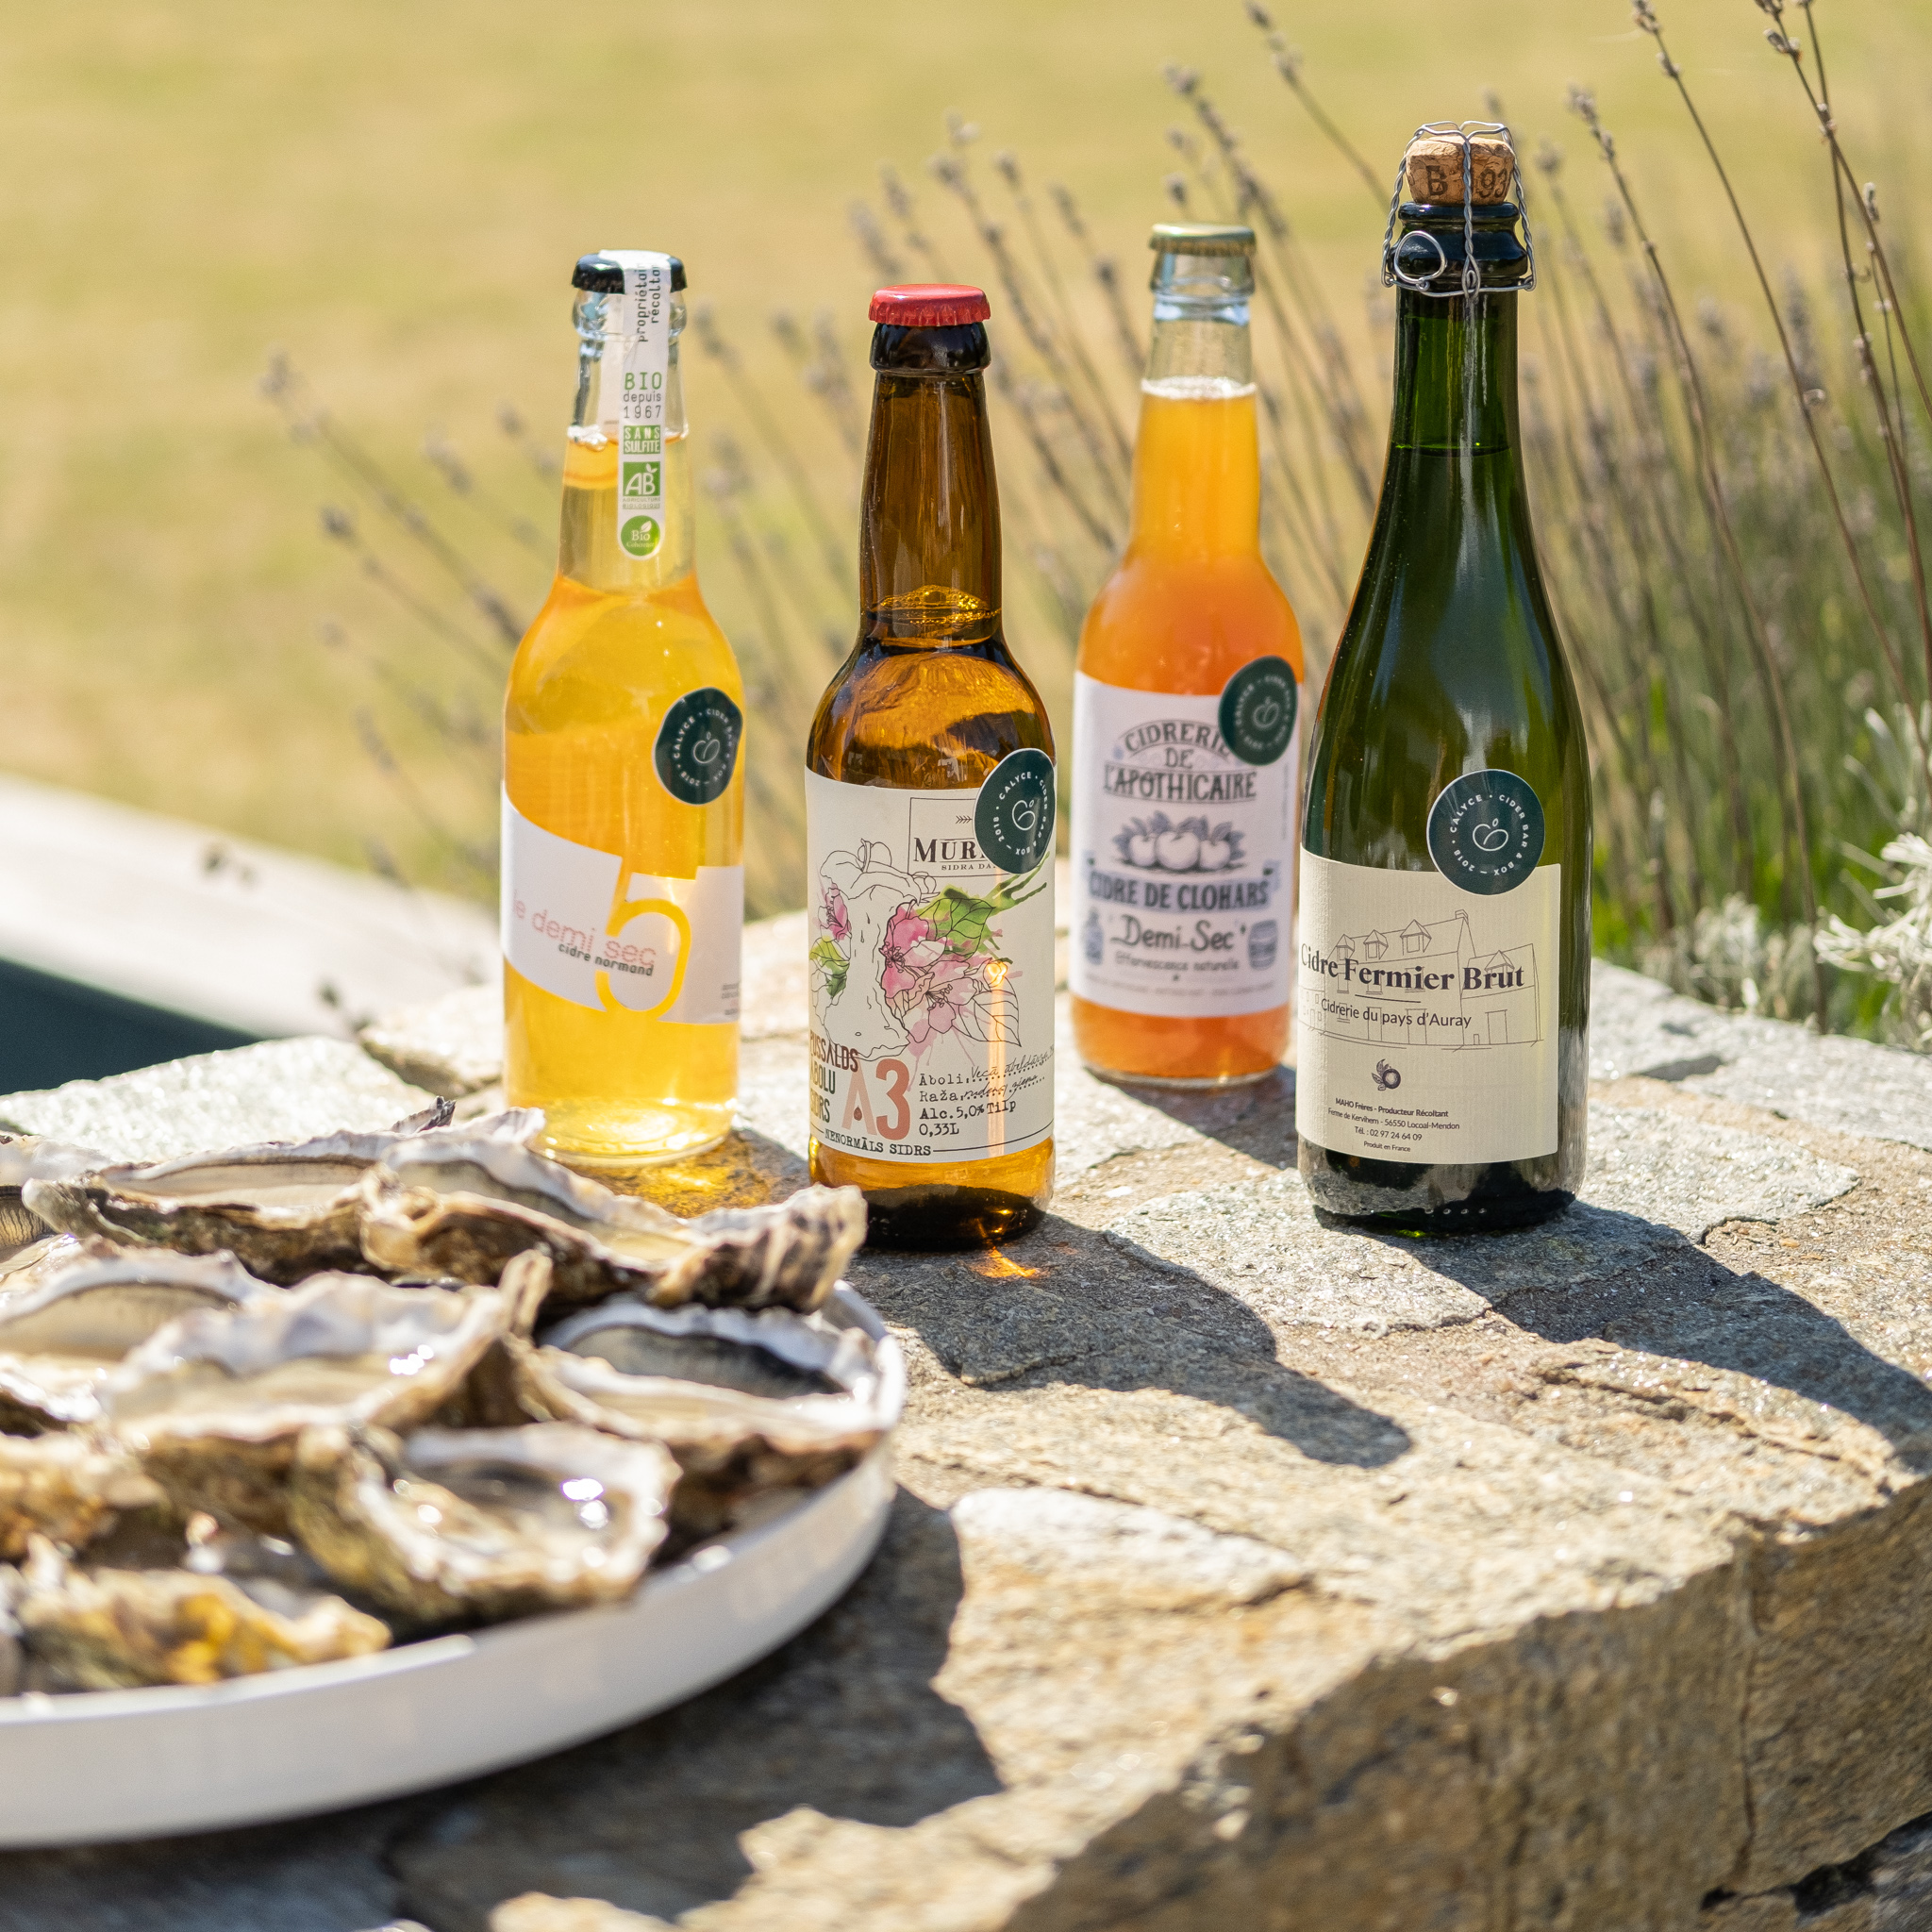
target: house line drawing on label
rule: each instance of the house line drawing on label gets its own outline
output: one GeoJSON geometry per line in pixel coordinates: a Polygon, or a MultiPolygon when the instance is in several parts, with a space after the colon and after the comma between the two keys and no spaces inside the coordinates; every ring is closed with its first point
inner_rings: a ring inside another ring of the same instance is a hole
{"type": "Polygon", "coordinates": [[[1536,945],[1530,942],[1480,952],[1464,910],[1450,918],[1431,924],[1413,918],[1405,926],[1344,935],[1326,952],[1306,941],[1301,948],[1303,1024],[1329,1037],[1385,1047],[1420,1046],[1457,1051],[1535,1045],[1543,1036],[1536,945]]]}

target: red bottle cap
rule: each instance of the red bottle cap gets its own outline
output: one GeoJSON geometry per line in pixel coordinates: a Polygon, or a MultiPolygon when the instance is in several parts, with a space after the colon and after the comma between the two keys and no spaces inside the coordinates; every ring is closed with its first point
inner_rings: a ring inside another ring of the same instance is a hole
{"type": "Polygon", "coordinates": [[[899,326],[928,327],[964,325],[988,320],[991,309],[983,290],[966,285],[924,284],[897,286],[877,290],[872,300],[868,316],[873,322],[899,326]]]}

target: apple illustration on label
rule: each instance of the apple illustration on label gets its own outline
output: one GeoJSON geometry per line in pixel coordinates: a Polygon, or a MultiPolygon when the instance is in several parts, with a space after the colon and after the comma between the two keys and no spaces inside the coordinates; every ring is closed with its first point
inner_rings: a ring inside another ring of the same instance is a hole
{"type": "Polygon", "coordinates": [[[1161,869],[1176,872],[1191,871],[1199,865],[1201,854],[1201,837],[1190,822],[1159,837],[1157,842],[1157,858],[1161,869]]]}
{"type": "Polygon", "coordinates": [[[1129,862],[1137,868],[1152,869],[1156,862],[1156,837],[1150,831],[1130,836],[1128,842],[1129,862]]]}
{"type": "Polygon", "coordinates": [[[1274,699],[1264,699],[1255,708],[1252,721],[1257,732],[1265,735],[1272,731],[1281,715],[1281,706],[1274,699]]]}
{"type": "Polygon", "coordinates": [[[1023,834],[1030,834],[1039,823],[1040,808],[1036,801],[1023,800],[1012,808],[1011,816],[1015,828],[1023,834]]]}
{"type": "Polygon", "coordinates": [[[1472,840],[1484,853],[1492,853],[1500,850],[1508,842],[1509,833],[1498,820],[1475,824],[1472,829],[1472,840]]]}
{"type": "Polygon", "coordinates": [[[722,752],[722,741],[714,735],[697,741],[691,747],[691,755],[693,761],[699,765],[708,767],[716,762],[722,752]]]}

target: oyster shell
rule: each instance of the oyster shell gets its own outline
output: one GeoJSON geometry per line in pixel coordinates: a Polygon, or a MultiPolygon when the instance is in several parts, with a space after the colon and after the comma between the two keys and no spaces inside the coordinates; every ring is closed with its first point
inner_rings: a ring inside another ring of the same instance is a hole
{"type": "Polygon", "coordinates": [[[496,1139],[463,1142],[447,1134],[395,1147],[363,1182],[362,1247],[372,1264],[394,1272],[425,1271],[472,1281],[496,1281],[509,1257],[536,1248],[553,1263],[552,1304],[583,1305],[626,1290],[664,1307],[693,1301],[714,1306],[817,1307],[864,1237],[865,1210],[858,1190],[811,1188],[776,1206],[715,1211],[687,1222],[650,1203],[613,1192],[524,1147],[496,1139]]]}
{"type": "Polygon", "coordinates": [[[613,1601],[630,1593],[666,1533],[664,1514],[678,1468],[663,1449],[563,1423],[503,1429],[424,1429],[403,1442],[385,1431],[309,1430],[301,1440],[291,1481],[291,1516],[295,1534],[333,1578],[392,1614],[419,1623],[505,1618],[545,1609],[613,1601]]]}
{"type": "Polygon", "coordinates": [[[24,1587],[24,1582],[17,1569],[0,1565],[0,1699],[14,1694],[22,1689],[26,1657],[14,1607],[24,1587]]]}
{"type": "Polygon", "coordinates": [[[161,1492],[127,1454],[79,1432],[58,1431],[40,1436],[0,1435],[0,1560],[19,1559],[34,1540],[43,1538],[77,1549],[111,1527],[122,1513],[161,1504],[161,1492]]]}
{"type": "Polygon", "coordinates": [[[323,1424],[375,1424],[405,1431],[426,1420],[454,1394],[508,1326],[508,1302],[499,1291],[394,1287],[364,1275],[321,1274],[291,1292],[228,1311],[181,1316],[142,1343],[99,1387],[102,1412],[116,1440],[126,1445],[184,1514],[204,1509],[221,1522],[279,1536],[287,1527],[285,1480],[302,1429],[323,1424]]]}
{"type": "Polygon", "coordinates": [[[41,1680],[56,1690],[97,1690],[165,1684],[205,1684],[272,1670],[372,1654],[387,1647],[391,1635],[384,1624],[330,1593],[262,1602],[245,1582],[222,1574],[203,1575],[189,1570],[81,1570],[38,1540],[20,1591],[17,1618],[41,1680]]]}
{"type": "Polygon", "coordinates": [[[32,1269],[0,1276],[0,1422],[38,1428],[92,1421],[99,1413],[96,1387],[132,1350],[171,1320],[197,1309],[232,1307],[280,1293],[245,1272],[231,1255],[184,1256],[167,1250],[121,1248],[103,1241],[74,1242],[63,1238],[32,1269]]]}
{"type": "MultiPolygon", "coordinates": [[[[444,1102],[384,1133],[340,1133],[298,1142],[270,1142],[194,1155],[145,1165],[108,1165],[64,1175],[31,1174],[22,1185],[25,1208],[52,1227],[125,1243],[149,1243],[198,1254],[228,1250],[268,1280],[288,1285],[322,1269],[358,1269],[363,1263],[357,1229],[357,1189],[363,1176],[398,1144],[421,1138],[446,1124],[452,1103],[444,1102]]],[[[529,1109],[461,1129],[462,1137],[535,1133],[542,1117],[529,1109]]]]}
{"type": "Polygon", "coordinates": [[[675,1526],[686,1537],[708,1536],[743,1524],[755,1499],[821,1488],[853,1467],[894,1425],[904,1400],[904,1364],[894,1342],[874,1342],[861,1328],[780,1310],[660,1308],[614,1301],[564,1321],[544,1338],[544,1345],[517,1352],[517,1384],[523,1408],[531,1415],[572,1420],[639,1441],[661,1441],[676,1459],[682,1474],[672,1505],[675,1526]]]}
{"type": "Polygon", "coordinates": [[[51,1231],[46,1224],[25,1205],[22,1190],[29,1179],[61,1180],[104,1165],[110,1158],[96,1151],[30,1136],[0,1135],[0,1255],[43,1240],[51,1231]]]}

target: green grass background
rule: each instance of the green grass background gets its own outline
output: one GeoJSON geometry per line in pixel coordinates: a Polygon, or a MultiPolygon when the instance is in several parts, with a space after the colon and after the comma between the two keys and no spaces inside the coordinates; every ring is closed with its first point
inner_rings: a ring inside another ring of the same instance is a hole
{"type": "MultiPolygon", "coordinates": [[[[448,498],[415,451],[432,424],[480,460],[493,489],[548,529],[555,504],[492,426],[505,399],[559,436],[574,374],[566,281],[574,257],[599,244],[674,248],[758,367],[802,433],[816,423],[762,329],[772,308],[833,308],[859,350],[869,275],[844,213],[888,158],[919,188],[936,233],[958,231],[920,169],[957,108],[1041,180],[1068,181],[1137,291],[1179,108],[1159,76],[1167,60],[1193,65],[1288,202],[1342,317],[1362,327],[1376,394],[1388,380],[1360,300],[1380,242],[1381,213],[1281,85],[1236,0],[859,5],[853,0],[591,0],[548,8],[494,0],[343,0],[304,8],[220,0],[90,0],[15,12],[0,83],[0,662],[5,767],[358,863],[371,835],[408,855],[423,843],[357,741],[352,717],[367,681],[315,640],[325,615],[436,681],[439,648],[400,624],[318,528],[318,504],[342,496],[256,391],[269,345],[285,347],[349,426],[393,464],[524,610],[535,609],[548,570],[448,498]]],[[[1594,86],[1684,287],[1740,292],[1740,258],[1676,103],[1617,0],[1367,0],[1276,9],[1316,92],[1382,173],[1420,119],[1477,113],[1493,88],[1528,144],[1547,131],[1569,150],[1572,195],[1594,208],[1607,184],[1561,99],[1569,81],[1594,86]]],[[[1824,155],[1751,0],[1677,0],[1664,21],[1774,256],[1818,272],[1828,248],[1824,155]]],[[[1819,9],[1842,124],[1895,211],[1921,183],[1929,0],[1827,0],[1819,9]]],[[[400,747],[452,815],[473,810],[478,791],[418,729],[391,721],[400,747]]],[[[691,400],[696,431],[728,413],[716,374],[695,367],[691,400]]],[[[708,548],[705,569],[728,628],[729,591],[708,548]]]]}

